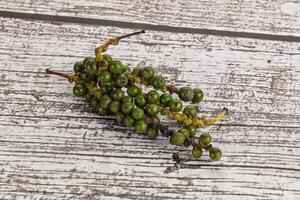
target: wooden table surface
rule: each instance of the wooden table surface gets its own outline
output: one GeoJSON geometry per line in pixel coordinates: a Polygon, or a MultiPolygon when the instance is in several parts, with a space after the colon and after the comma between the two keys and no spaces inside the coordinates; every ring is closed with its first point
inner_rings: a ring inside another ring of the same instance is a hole
{"type": "Polygon", "coordinates": [[[203,0],[189,2],[185,0],[152,1],[148,0],[108,0],[104,1],[88,0],[33,1],[27,0],[0,1],[0,70],[0,199],[203,199],[207,200],[222,199],[269,199],[300,200],[300,0],[295,0],[222,0],[203,0]],[[214,115],[224,107],[228,107],[231,113],[226,119],[214,126],[201,130],[201,132],[210,131],[213,135],[213,142],[223,150],[224,156],[221,161],[211,162],[206,153],[202,159],[189,162],[180,170],[166,174],[166,168],[174,165],[172,158],[173,152],[190,153],[189,149],[172,146],[162,137],[152,141],[116,124],[113,119],[96,116],[83,100],[72,96],[72,86],[62,79],[44,74],[46,67],[71,72],[74,62],[93,54],[95,47],[110,38],[141,29],[146,29],[146,34],[126,39],[118,46],[110,48],[109,53],[132,66],[144,61],[151,64],[171,82],[179,86],[186,85],[202,87],[206,100],[199,104],[199,109],[204,117],[214,115]]]}

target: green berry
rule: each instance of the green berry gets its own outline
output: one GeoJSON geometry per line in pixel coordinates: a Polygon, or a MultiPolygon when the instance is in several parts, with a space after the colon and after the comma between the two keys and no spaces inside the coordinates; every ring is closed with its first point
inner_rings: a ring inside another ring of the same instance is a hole
{"type": "Polygon", "coordinates": [[[193,147],[192,152],[192,156],[195,158],[200,158],[202,155],[202,149],[196,148],[198,147],[193,147]]]}
{"type": "Polygon", "coordinates": [[[186,101],[190,101],[192,100],[194,96],[194,92],[192,88],[188,87],[182,87],[181,89],[180,87],[178,94],[181,100],[186,101]]]}
{"type": "Polygon", "coordinates": [[[94,57],[85,57],[82,63],[84,67],[85,68],[88,62],[92,62],[96,60],[95,59],[94,57]]]}
{"type": "Polygon", "coordinates": [[[103,70],[99,76],[99,81],[102,86],[104,83],[107,83],[111,81],[112,77],[110,73],[110,72],[105,70],[104,72],[103,70]]]}
{"type": "Polygon", "coordinates": [[[145,111],[146,110],[147,115],[149,115],[151,117],[156,116],[160,111],[160,107],[158,105],[154,104],[150,104],[146,107],[145,111]]]}
{"type": "Polygon", "coordinates": [[[213,161],[217,161],[221,159],[222,155],[222,151],[218,148],[214,147],[215,148],[211,148],[209,151],[209,155],[210,157],[213,161]]]}
{"type": "Polygon", "coordinates": [[[81,72],[79,76],[80,78],[81,79],[85,81],[89,81],[90,77],[84,70],[83,72],[81,72]]]}
{"type": "Polygon", "coordinates": [[[144,69],[143,67],[141,74],[143,79],[148,80],[149,80],[154,76],[155,72],[153,68],[154,67],[145,67],[144,69]]]}
{"type": "Polygon", "coordinates": [[[140,75],[142,71],[141,65],[140,67],[139,65],[137,66],[133,69],[132,74],[136,76],[140,76],[140,75]]]}
{"type": "Polygon", "coordinates": [[[160,97],[160,104],[165,107],[167,107],[170,101],[172,100],[172,96],[171,95],[167,93],[163,93],[160,97]]]}
{"type": "Polygon", "coordinates": [[[112,60],[112,57],[111,56],[107,54],[103,54],[102,57],[102,58],[108,62],[109,64],[112,60]]]}
{"type": "Polygon", "coordinates": [[[107,110],[104,108],[100,106],[97,108],[97,112],[100,116],[104,116],[107,115],[107,110]]]}
{"type": "Polygon", "coordinates": [[[159,124],[160,122],[160,121],[159,117],[155,116],[153,117],[151,117],[151,119],[153,122],[154,123],[159,124]]]}
{"type": "Polygon", "coordinates": [[[96,109],[98,107],[99,103],[99,99],[98,98],[94,96],[90,101],[90,104],[92,108],[96,109]]]}
{"type": "Polygon", "coordinates": [[[86,87],[82,84],[78,83],[73,87],[73,94],[78,97],[84,97],[86,95],[87,91],[86,87]]]}
{"type": "Polygon", "coordinates": [[[145,96],[146,95],[140,94],[136,96],[135,99],[135,105],[139,107],[144,107],[147,103],[147,101],[145,96]]]}
{"type": "Polygon", "coordinates": [[[199,138],[199,142],[204,145],[205,145],[205,146],[210,144],[211,142],[211,137],[209,133],[203,133],[205,134],[201,134],[199,138]]]}
{"type": "Polygon", "coordinates": [[[117,78],[116,76],[115,83],[116,86],[121,88],[122,87],[126,87],[128,83],[128,78],[127,77],[123,75],[119,75],[117,78]]]}
{"type": "Polygon", "coordinates": [[[164,87],[165,85],[165,78],[163,76],[159,75],[160,76],[154,76],[151,80],[151,85],[156,89],[160,89],[164,87]]]}
{"type": "Polygon", "coordinates": [[[124,93],[122,89],[118,88],[114,90],[112,94],[112,99],[118,101],[122,101],[124,97],[124,93]]]}
{"type": "Polygon", "coordinates": [[[102,93],[108,94],[113,91],[114,87],[114,85],[110,82],[111,83],[106,83],[101,85],[101,90],[104,92],[102,93]]]}
{"type": "Polygon", "coordinates": [[[120,106],[121,106],[119,101],[112,101],[110,104],[109,108],[111,112],[116,113],[120,110],[120,106]]]}
{"type": "Polygon", "coordinates": [[[186,125],[185,129],[189,130],[190,136],[192,137],[196,135],[197,129],[191,125],[187,126],[186,125]]]}
{"type": "Polygon", "coordinates": [[[183,133],[182,134],[187,138],[191,137],[190,136],[190,133],[188,129],[182,128],[177,132],[183,133]]]}
{"type": "Polygon", "coordinates": [[[190,118],[195,118],[197,114],[197,110],[195,106],[189,105],[184,108],[183,113],[189,117],[190,118]]]}
{"type": "Polygon", "coordinates": [[[157,104],[159,103],[159,99],[160,97],[158,92],[154,90],[149,91],[146,95],[146,98],[148,103],[157,104]]]}
{"type": "Polygon", "coordinates": [[[147,132],[148,126],[148,125],[144,119],[142,119],[138,120],[135,124],[135,128],[137,132],[141,134],[145,134],[147,132]]]}
{"type": "Polygon", "coordinates": [[[198,88],[195,88],[194,90],[193,88],[194,96],[192,100],[193,103],[198,103],[203,100],[204,95],[202,90],[198,88]]]}
{"type": "Polygon", "coordinates": [[[173,99],[169,102],[169,106],[171,110],[171,111],[176,112],[178,112],[182,110],[183,105],[182,101],[181,101],[178,99],[173,99]]]}
{"type": "Polygon", "coordinates": [[[117,60],[114,60],[110,62],[109,68],[108,68],[110,73],[115,74],[122,74],[124,72],[124,68],[121,62],[117,60]]]}
{"type": "Polygon", "coordinates": [[[87,92],[85,97],[87,101],[89,101],[93,98],[93,94],[92,96],[91,94],[87,92]]]}
{"type": "Polygon", "coordinates": [[[126,115],[128,116],[125,116],[124,121],[126,127],[133,127],[135,123],[135,121],[130,115],[126,115]]]}
{"type": "Polygon", "coordinates": [[[106,109],[110,107],[109,106],[112,100],[109,96],[105,96],[101,99],[100,104],[101,107],[106,109]]]}
{"type": "Polygon", "coordinates": [[[123,102],[133,102],[133,98],[129,96],[125,96],[123,99],[123,102]]]}
{"type": "Polygon", "coordinates": [[[125,116],[125,114],[123,112],[119,111],[116,113],[116,118],[117,122],[121,123],[123,120],[125,116]]]}
{"type": "Polygon", "coordinates": [[[133,86],[129,86],[127,89],[127,92],[129,96],[134,97],[138,95],[141,91],[142,90],[138,87],[134,85],[131,85],[133,86]]]}
{"type": "Polygon", "coordinates": [[[77,62],[76,62],[73,67],[74,72],[77,74],[82,72],[84,68],[84,67],[81,61],[77,62]]]}
{"type": "Polygon", "coordinates": [[[175,145],[179,146],[183,145],[186,139],[185,135],[184,134],[180,132],[177,132],[173,134],[170,139],[170,143],[175,145]]]}
{"type": "Polygon", "coordinates": [[[152,128],[148,128],[146,134],[149,138],[154,139],[158,136],[158,131],[157,130],[152,128]]]}
{"type": "Polygon", "coordinates": [[[126,102],[124,102],[121,107],[121,111],[122,110],[124,114],[128,114],[131,113],[131,112],[134,107],[133,103],[128,101],[126,102]]]}
{"type": "Polygon", "coordinates": [[[127,65],[123,65],[123,69],[124,67],[123,71],[125,71],[122,73],[129,74],[131,73],[131,70],[129,66],[127,65]]]}
{"type": "Polygon", "coordinates": [[[132,111],[132,113],[131,114],[134,119],[138,120],[144,118],[144,110],[138,107],[135,107],[132,111]]]}
{"type": "Polygon", "coordinates": [[[92,76],[96,74],[98,70],[97,65],[95,60],[90,60],[92,61],[88,61],[85,65],[85,69],[86,73],[90,76],[92,76]]]}

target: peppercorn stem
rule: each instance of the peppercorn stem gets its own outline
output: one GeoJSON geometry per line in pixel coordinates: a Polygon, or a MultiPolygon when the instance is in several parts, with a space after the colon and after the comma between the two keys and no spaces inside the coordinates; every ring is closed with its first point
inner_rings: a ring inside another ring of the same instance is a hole
{"type": "Polygon", "coordinates": [[[53,71],[47,68],[46,71],[47,74],[51,74],[55,75],[68,79],[69,82],[71,83],[75,81],[75,82],[79,80],[79,77],[75,75],[69,75],[61,72],[53,71]]]}
{"type": "Polygon", "coordinates": [[[145,33],[145,30],[140,30],[142,31],[139,31],[128,34],[117,37],[115,38],[119,40],[121,39],[135,35],[142,34],[140,33],[145,33]]]}

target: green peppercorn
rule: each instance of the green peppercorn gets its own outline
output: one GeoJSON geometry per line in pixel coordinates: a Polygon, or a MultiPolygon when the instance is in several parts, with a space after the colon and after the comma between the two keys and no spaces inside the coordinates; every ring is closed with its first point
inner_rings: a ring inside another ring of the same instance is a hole
{"type": "Polygon", "coordinates": [[[99,68],[106,69],[107,69],[109,65],[109,62],[103,59],[103,61],[102,59],[99,63],[98,61],[97,64],[98,70],[99,68]]]}
{"type": "Polygon", "coordinates": [[[114,87],[114,84],[110,82],[109,83],[105,83],[101,85],[101,89],[103,93],[108,94],[113,91],[114,87]]]}
{"type": "Polygon", "coordinates": [[[153,117],[151,117],[151,119],[153,122],[154,123],[159,124],[160,122],[160,121],[159,117],[155,116],[153,117]]]}
{"type": "Polygon", "coordinates": [[[101,85],[104,85],[102,84],[107,83],[111,81],[112,77],[109,71],[105,70],[104,72],[103,70],[99,76],[99,81],[101,85]]]}
{"type": "Polygon", "coordinates": [[[127,65],[123,65],[123,68],[124,72],[122,73],[126,74],[130,74],[131,72],[131,70],[129,66],[127,65]]]}
{"type": "Polygon", "coordinates": [[[114,60],[110,62],[109,68],[108,68],[110,73],[115,74],[122,74],[124,72],[124,68],[121,62],[117,60],[114,60]]]}
{"type": "Polygon", "coordinates": [[[140,94],[136,96],[135,99],[135,105],[142,108],[143,107],[147,104],[147,101],[145,95],[141,94],[140,94]]]}
{"type": "Polygon", "coordinates": [[[148,126],[148,125],[144,119],[142,119],[138,120],[135,124],[135,127],[136,131],[140,134],[145,134],[147,132],[148,126]]]}
{"type": "Polygon", "coordinates": [[[78,83],[73,87],[73,94],[78,97],[84,97],[86,95],[87,91],[86,87],[82,84],[78,83]]]}
{"type": "Polygon", "coordinates": [[[141,89],[138,87],[134,85],[131,86],[130,85],[127,89],[127,92],[129,96],[134,97],[141,93],[141,89]]]}
{"type": "Polygon", "coordinates": [[[107,54],[103,54],[102,57],[102,58],[108,62],[109,64],[112,60],[112,57],[111,56],[107,54]]]}
{"type": "Polygon", "coordinates": [[[88,61],[85,65],[85,69],[86,73],[90,76],[94,76],[97,72],[98,68],[97,67],[96,61],[94,60],[92,61],[88,61]]]}
{"type": "Polygon", "coordinates": [[[188,87],[182,87],[181,89],[180,87],[178,94],[181,100],[186,101],[190,101],[192,100],[194,96],[194,92],[192,88],[188,87]]]}
{"type": "Polygon", "coordinates": [[[87,101],[90,101],[92,99],[93,95],[91,95],[91,94],[87,92],[85,97],[87,101]]]}
{"type": "Polygon", "coordinates": [[[184,134],[180,132],[177,132],[173,134],[170,138],[170,143],[175,145],[179,146],[183,145],[186,139],[186,138],[184,134]]]}
{"type": "Polygon", "coordinates": [[[151,80],[151,85],[156,89],[160,89],[164,87],[165,85],[165,78],[163,76],[159,75],[158,76],[154,76],[151,80]]]}
{"type": "Polygon", "coordinates": [[[124,75],[119,75],[117,78],[116,76],[115,83],[116,86],[121,88],[122,87],[126,87],[128,83],[128,78],[124,75]]]}
{"type": "Polygon", "coordinates": [[[109,108],[109,106],[112,100],[109,96],[105,95],[101,100],[100,102],[100,106],[105,109],[109,108]]]}
{"type": "Polygon", "coordinates": [[[158,130],[152,128],[148,128],[146,134],[149,138],[154,139],[158,136],[158,130]]]}
{"type": "Polygon", "coordinates": [[[91,77],[84,71],[82,72],[81,72],[79,76],[80,78],[81,79],[85,81],[89,81],[89,80],[91,77]]]}
{"type": "Polygon", "coordinates": [[[94,96],[90,101],[90,104],[92,108],[96,109],[98,107],[99,103],[99,99],[98,98],[94,96]]]}
{"type": "Polygon", "coordinates": [[[109,108],[112,113],[116,113],[120,110],[120,106],[121,106],[119,101],[112,101],[110,104],[109,108]]]}
{"type": "Polygon", "coordinates": [[[144,118],[144,110],[138,107],[135,107],[132,111],[132,113],[131,114],[134,119],[138,120],[144,118]]]}
{"type": "Polygon", "coordinates": [[[124,121],[126,127],[133,127],[135,123],[135,121],[130,115],[126,115],[128,116],[125,116],[124,121]]]}
{"type": "Polygon", "coordinates": [[[215,148],[211,148],[209,151],[209,155],[210,157],[213,161],[217,161],[221,159],[222,155],[222,151],[218,148],[214,147],[215,148]]]}
{"type": "Polygon", "coordinates": [[[133,103],[128,101],[126,102],[124,102],[121,107],[121,111],[122,110],[124,114],[128,114],[131,113],[131,112],[134,107],[133,103]]]}
{"type": "Polygon", "coordinates": [[[189,105],[184,108],[183,113],[189,117],[190,118],[195,118],[197,114],[197,110],[195,106],[189,105]]]}
{"type": "Polygon", "coordinates": [[[178,99],[172,99],[169,103],[170,110],[174,112],[178,112],[182,110],[183,105],[182,101],[181,101],[178,99]]]}
{"type": "Polygon", "coordinates": [[[73,67],[74,72],[77,74],[81,73],[83,71],[84,67],[81,61],[77,62],[76,62],[73,67]]]}
{"type": "Polygon", "coordinates": [[[158,105],[154,104],[149,104],[148,106],[147,104],[146,110],[145,108],[147,114],[151,117],[156,116],[160,111],[160,107],[158,105]]]}
{"type": "Polygon", "coordinates": [[[116,113],[116,118],[117,122],[121,123],[123,120],[125,116],[125,114],[123,112],[119,111],[116,113]]]}
{"type": "Polygon", "coordinates": [[[190,133],[188,129],[182,128],[177,132],[183,133],[182,134],[187,138],[191,137],[190,136],[190,133]]]}
{"type": "Polygon", "coordinates": [[[203,133],[205,134],[201,134],[199,138],[199,142],[204,145],[205,145],[205,146],[210,144],[211,142],[211,137],[209,133],[203,133]]]}
{"type": "Polygon", "coordinates": [[[104,108],[100,106],[97,108],[97,112],[100,116],[104,116],[107,115],[107,110],[104,108]]]}
{"type": "Polygon", "coordinates": [[[154,76],[155,72],[153,68],[154,67],[146,67],[142,69],[141,75],[143,79],[148,80],[149,80],[154,76]]]}
{"type": "Polygon", "coordinates": [[[96,61],[95,60],[95,58],[93,57],[85,57],[82,63],[85,69],[87,63],[90,62],[96,61]]]}
{"type": "Polygon", "coordinates": [[[139,65],[135,67],[132,72],[132,75],[139,76],[140,76],[140,75],[142,71],[142,69],[140,65],[139,65]]]}
{"type": "Polygon", "coordinates": [[[133,98],[129,96],[125,96],[123,99],[123,102],[133,102],[133,98]]]}
{"type": "Polygon", "coordinates": [[[172,99],[172,96],[171,95],[167,93],[163,93],[160,97],[160,103],[163,107],[167,107],[169,103],[172,99]]]}
{"type": "Polygon", "coordinates": [[[190,136],[192,137],[196,135],[197,130],[194,126],[190,125],[188,126],[186,126],[185,129],[189,130],[190,136]]]}
{"type": "Polygon", "coordinates": [[[196,148],[198,147],[193,147],[192,152],[192,156],[195,158],[200,158],[202,155],[202,149],[196,148]]]}
{"type": "Polygon", "coordinates": [[[159,99],[160,97],[158,92],[154,90],[150,90],[152,91],[149,91],[146,95],[147,102],[153,104],[157,104],[159,103],[159,99]]]}
{"type": "Polygon", "coordinates": [[[204,95],[202,90],[198,88],[195,88],[194,90],[193,88],[194,96],[192,100],[193,103],[198,103],[203,100],[204,95]]]}
{"type": "Polygon", "coordinates": [[[124,93],[122,89],[118,88],[114,90],[112,94],[112,99],[118,101],[122,101],[124,97],[124,93]]]}

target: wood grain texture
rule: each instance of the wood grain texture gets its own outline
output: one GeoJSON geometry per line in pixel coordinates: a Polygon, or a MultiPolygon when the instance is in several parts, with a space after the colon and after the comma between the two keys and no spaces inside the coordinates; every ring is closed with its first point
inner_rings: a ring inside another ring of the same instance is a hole
{"type": "Polygon", "coordinates": [[[169,145],[165,138],[160,137],[156,140],[150,140],[118,125],[110,118],[101,118],[92,113],[84,101],[73,97],[71,93],[72,88],[65,80],[45,75],[44,70],[48,68],[70,71],[74,62],[92,54],[94,47],[108,38],[134,31],[127,29],[120,29],[113,27],[101,27],[0,18],[1,25],[0,40],[2,45],[0,49],[0,102],[0,182],[0,199],[207,199],[300,199],[300,159],[300,70],[299,66],[300,54],[300,43],[293,43],[247,39],[239,39],[202,35],[151,32],[125,40],[119,46],[109,49],[112,55],[133,66],[142,61],[150,63],[171,82],[179,86],[184,85],[198,86],[204,89],[206,100],[198,106],[204,116],[215,114],[226,105],[230,110],[230,116],[218,125],[201,131],[212,131],[215,144],[224,150],[224,158],[219,162],[210,162],[206,154],[202,160],[191,161],[179,171],[169,174],[164,173],[165,169],[174,164],[171,158],[173,152],[190,153],[186,148],[179,148],[169,145]]]}
{"type": "Polygon", "coordinates": [[[74,0],[52,1],[42,1],[18,0],[10,1],[0,0],[1,10],[21,12],[68,16],[74,16],[121,21],[163,25],[179,27],[205,28],[210,29],[266,33],[277,34],[285,34],[299,36],[300,30],[300,2],[297,0],[285,1],[287,0],[259,0],[255,1],[249,0],[213,0],[190,1],[182,0],[153,1],[151,0],[116,0],[112,1],[86,0],[72,1],[74,0]]]}

